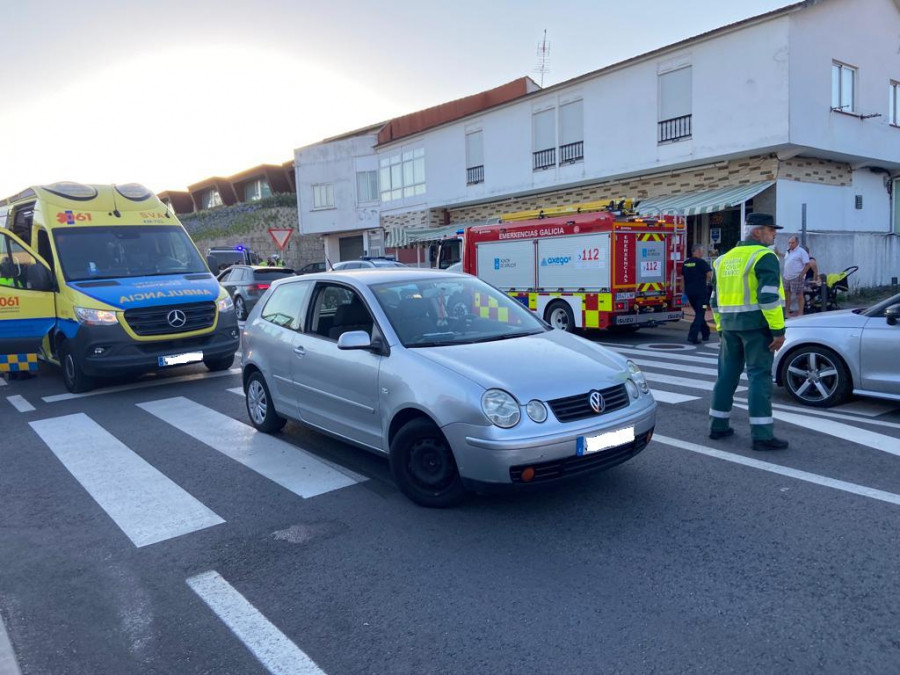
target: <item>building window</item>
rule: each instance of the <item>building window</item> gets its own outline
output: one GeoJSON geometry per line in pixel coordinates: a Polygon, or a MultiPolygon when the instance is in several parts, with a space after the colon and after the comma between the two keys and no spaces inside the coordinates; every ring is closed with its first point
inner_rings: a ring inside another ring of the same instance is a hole
{"type": "Polygon", "coordinates": [[[334,203],[333,184],[319,184],[317,185],[313,185],[313,210],[334,208],[334,203]]]}
{"type": "Polygon", "coordinates": [[[536,171],[551,168],[556,165],[556,110],[554,108],[532,114],[533,142],[533,170],[536,171]]]}
{"type": "Polygon", "coordinates": [[[377,202],[379,198],[378,183],[378,172],[374,170],[369,171],[359,171],[356,173],[357,181],[357,195],[358,203],[377,202]]]}
{"type": "Polygon", "coordinates": [[[889,124],[896,126],[900,126],[900,83],[892,81],[890,85],[889,116],[889,124]]]}
{"type": "Polygon", "coordinates": [[[212,189],[205,192],[202,199],[202,209],[208,209],[224,205],[219,192],[217,189],[212,189]]]}
{"type": "Polygon", "coordinates": [[[257,201],[265,197],[271,196],[271,190],[268,182],[265,178],[260,178],[245,184],[244,191],[244,201],[257,201]]]}
{"type": "Polygon", "coordinates": [[[483,134],[483,131],[475,131],[466,134],[466,179],[467,185],[479,184],[484,182],[483,134]]]}
{"type": "Polygon", "coordinates": [[[832,110],[837,111],[852,113],[856,111],[856,85],[857,69],[848,65],[836,62],[833,62],[832,69],[832,110]]]}
{"type": "Polygon", "coordinates": [[[692,67],[689,66],[658,74],[659,115],[658,130],[658,143],[672,142],[692,137],[692,67]]]}
{"type": "Polygon", "coordinates": [[[398,154],[382,158],[380,162],[380,187],[381,201],[385,202],[424,194],[426,190],[425,163],[425,151],[423,147],[412,150],[405,150],[398,154]]]}
{"type": "Polygon", "coordinates": [[[583,160],[583,102],[579,100],[561,105],[559,109],[559,161],[560,165],[577,162],[583,160]]]}

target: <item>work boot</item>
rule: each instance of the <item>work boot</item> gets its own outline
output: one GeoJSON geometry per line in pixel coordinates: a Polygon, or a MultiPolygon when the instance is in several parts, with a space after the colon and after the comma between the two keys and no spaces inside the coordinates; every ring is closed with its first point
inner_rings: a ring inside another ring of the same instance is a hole
{"type": "Polygon", "coordinates": [[[789,442],[774,437],[770,439],[753,439],[753,450],[760,451],[781,450],[789,447],[789,442]]]}
{"type": "Polygon", "coordinates": [[[729,428],[724,430],[711,430],[709,434],[709,438],[715,440],[726,438],[734,435],[734,428],[729,428]]]}

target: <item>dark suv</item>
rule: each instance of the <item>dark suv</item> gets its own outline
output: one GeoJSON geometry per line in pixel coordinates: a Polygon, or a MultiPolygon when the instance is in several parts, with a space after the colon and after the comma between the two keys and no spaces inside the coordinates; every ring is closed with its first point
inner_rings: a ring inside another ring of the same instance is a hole
{"type": "Polygon", "coordinates": [[[234,303],[237,320],[245,320],[250,311],[259,299],[275,280],[294,275],[294,269],[285,267],[267,267],[243,265],[235,265],[221,273],[218,277],[220,284],[228,291],[234,303]]]}
{"type": "Polygon", "coordinates": [[[297,275],[302,275],[306,274],[313,273],[323,272],[327,270],[326,262],[314,262],[306,265],[297,270],[297,275]]]}

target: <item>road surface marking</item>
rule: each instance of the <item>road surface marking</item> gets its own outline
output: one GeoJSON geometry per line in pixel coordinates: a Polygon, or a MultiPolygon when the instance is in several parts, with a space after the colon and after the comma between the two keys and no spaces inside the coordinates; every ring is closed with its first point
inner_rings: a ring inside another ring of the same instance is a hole
{"type": "Polygon", "coordinates": [[[225,391],[227,391],[231,393],[236,394],[243,397],[245,394],[244,389],[241,387],[237,387],[233,388],[230,388],[225,391]]]}
{"type": "Polygon", "coordinates": [[[187,584],[260,662],[271,673],[281,675],[325,675],[323,671],[303,652],[216,571],[209,571],[186,579],[187,584]]]}
{"type": "Polygon", "coordinates": [[[669,404],[677,404],[695,400],[699,400],[700,397],[680,394],[660,390],[656,389],[652,389],[652,395],[656,401],[669,404]]]}
{"type": "Polygon", "coordinates": [[[226,522],[224,520],[144,460],[84,413],[70,415],[30,422],[30,425],[73,476],[138,548],[226,522]]]}
{"type": "MultiPolygon", "coordinates": [[[[696,366],[688,367],[682,364],[666,363],[644,359],[636,359],[630,359],[638,365],[650,368],[655,368],[665,370],[672,370],[684,373],[687,371],[693,374],[717,377],[718,373],[717,369],[707,368],[696,366]]],[[[742,373],[740,377],[743,381],[748,379],[746,374],[742,373]]]]}
{"type": "Polygon", "coordinates": [[[97,396],[159,386],[214,378],[237,374],[241,372],[241,368],[232,368],[226,371],[199,373],[189,375],[149,380],[132,384],[96,389],[88,392],[77,394],[69,393],[42,397],[43,402],[51,403],[87,397],[97,396]]]}
{"type": "MultiPolygon", "coordinates": [[[[893,455],[900,456],[900,439],[842,423],[821,418],[810,418],[804,415],[773,410],[773,418],[814,431],[832,436],[867,447],[885,452],[893,455]]],[[[744,405],[735,406],[746,409],[744,405]]]]}
{"type": "MultiPolygon", "coordinates": [[[[900,429],[900,423],[895,423],[863,417],[856,417],[856,416],[831,412],[832,409],[822,409],[810,407],[803,407],[774,403],[772,405],[774,409],[796,412],[801,414],[855,422],[873,426],[879,426],[887,428],[900,429]]],[[[734,398],[735,403],[742,403],[745,407],[748,403],[747,399],[739,398],[734,398]]]]}
{"type": "Polygon", "coordinates": [[[730,462],[842,491],[900,506],[900,495],[803,471],[793,469],[779,465],[750,458],[665,436],[654,434],[652,441],[730,462]]]}
{"type": "Polygon", "coordinates": [[[0,376],[0,387],[6,386],[9,384],[8,383],[5,377],[0,376]]]}
{"type": "Polygon", "coordinates": [[[0,620],[0,675],[22,675],[20,670],[11,643],[1,617],[0,620]]]}
{"type": "Polygon", "coordinates": [[[835,410],[868,417],[875,417],[892,412],[898,408],[897,402],[892,403],[879,401],[852,401],[852,402],[836,406],[835,410]]]}
{"type": "Polygon", "coordinates": [[[616,345],[603,343],[596,343],[611,349],[624,355],[632,355],[646,358],[651,355],[669,360],[710,365],[718,365],[718,357],[706,357],[659,351],[653,351],[620,347],[616,345]]]}
{"type": "MultiPolygon", "coordinates": [[[[703,380],[685,378],[654,373],[647,371],[642,371],[646,379],[651,383],[655,382],[702,390],[709,391],[713,390],[715,382],[703,380]]],[[[736,392],[746,391],[747,387],[737,387],[736,392]]]]}
{"type": "Polygon", "coordinates": [[[7,396],[7,401],[20,412],[30,412],[35,410],[34,406],[29,403],[23,396],[19,395],[7,396]]]}
{"type": "Polygon", "coordinates": [[[279,438],[256,431],[253,427],[183,397],[175,397],[138,404],[139,407],[212,448],[302,497],[307,498],[362,482],[365,478],[346,470],[340,469],[279,438]]]}

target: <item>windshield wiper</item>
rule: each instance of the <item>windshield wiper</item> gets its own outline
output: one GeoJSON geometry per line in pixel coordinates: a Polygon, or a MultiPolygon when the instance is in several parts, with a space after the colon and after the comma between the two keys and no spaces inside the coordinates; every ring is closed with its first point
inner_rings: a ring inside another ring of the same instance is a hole
{"type": "Polygon", "coordinates": [[[470,344],[504,340],[524,337],[538,334],[543,331],[533,331],[535,332],[518,333],[499,335],[490,336],[474,339],[468,342],[470,344]]]}

